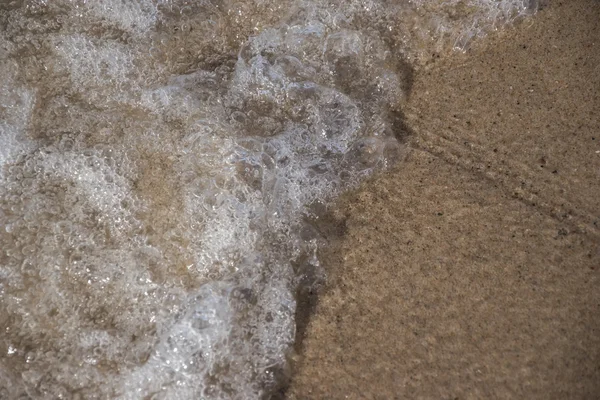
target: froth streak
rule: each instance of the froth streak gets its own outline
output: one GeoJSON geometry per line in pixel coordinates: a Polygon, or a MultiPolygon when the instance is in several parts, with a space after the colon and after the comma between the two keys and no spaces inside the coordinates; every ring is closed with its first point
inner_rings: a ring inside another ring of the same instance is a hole
{"type": "Polygon", "coordinates": [[[485,0],[393,2],[381,1],[230,1],[142,0],[134,2],[111,0],[25,0],[0,3],[0,163],[0,303],[0,398],[67,399],[133,399],[262,398],[278,388],[288,375],[288,356],[294,341],[297,285],[306,281],[303,270],[322,275],[316,254],[321,238],[305,221],[338,193],[395,161],[404,150],[398,139],[398,115],[410,85],[411,65],[425,64],[432,54],[464,46],[474,37],[528,11],[525,2],[517,0],[489,1],[485,0]]]}

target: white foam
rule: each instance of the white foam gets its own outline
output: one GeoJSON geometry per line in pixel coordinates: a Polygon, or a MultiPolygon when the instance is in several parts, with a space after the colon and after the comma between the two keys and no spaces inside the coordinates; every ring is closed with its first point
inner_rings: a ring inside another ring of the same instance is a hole
{"type": "Polygon", "coordinates": [[[126,45],[111,40],[103,41],[95,40],[83,34],[56,37],[55,50],[60,59],[57,65],[67,70],[73,84],[73,89],[79,92],[86,91],[84,97],[89,101],[101,105],[110,105],[111,100],[121,103],[131,101],[129,97],[135,94],[135,87],[127,87],[137,82],[130,77],[139,73],[134,67],[134,57],[126,45]]]}
{"type": "MultiPolygon", "coordinates": [[[[17,155],[25,152],[32,146],[25,136],[25,132],[30,119],[35,99],[35,92],[17,84],[16,80],[16,76],[18,72],[18,65],[10,60],[4,57],[0,51],[0,76],[4,77],[0,83],[0,183],[5,173],[2,167],[13,161],[17,155]]],[[[0,45],[5,41],[0,37],[0,45]]]]}
{"type": "Polygon", "coordinates": [[[89,1],[82,3],[82,8],[81,12],[101,23],[116,27],[128,33],[132,33],[137,36],[145,34],[156,25],[158,11],[155,3],[151,1],[141,0],[134,2],[126,2],[119,0],[99,0],[89,1]]]}

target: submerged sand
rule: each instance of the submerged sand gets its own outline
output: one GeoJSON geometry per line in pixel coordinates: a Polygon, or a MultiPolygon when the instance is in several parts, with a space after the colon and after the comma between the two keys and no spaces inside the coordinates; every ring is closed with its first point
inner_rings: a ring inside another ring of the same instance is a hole
{"type": "Polygon", "coordinates": [[[418,70],[405,116],[413,132],[408,157],[392,171],[369,182],[343,199],[330,216],[339,229],[326,233],[331,244],[323,256],[329,278],[308,325],[301,329],[300,357],[287,397],[291,399],[472,399],[489,398],[600,399],[600,2],[592,0],[556,1],[536,16],[507,31],[490,36],[465,55],[459,54],[418,70]]]}

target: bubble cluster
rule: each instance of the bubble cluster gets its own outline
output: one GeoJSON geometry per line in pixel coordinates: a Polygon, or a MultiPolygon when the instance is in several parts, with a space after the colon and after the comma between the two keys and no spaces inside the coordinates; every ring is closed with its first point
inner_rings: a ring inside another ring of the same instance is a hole
{"type": "Polygon", "coordinates": [[[288,360],[295,334],[296,290],[305,270],[320,273],[316,251],[322,240],[308,222],[336,195],[398,159],[403,154],[401,109],[410,89],[412,68],[443,48],[459,47],[481,32],[518,17],[528,9],[522,1],[437,1],[393,2],[384,0],[320,1],[145,0],[130,2],[115,0],[26,0],[0,2],[0,195],[0,397],[42,399],[235,399],[268,397],[289,378],[288,360]]]}

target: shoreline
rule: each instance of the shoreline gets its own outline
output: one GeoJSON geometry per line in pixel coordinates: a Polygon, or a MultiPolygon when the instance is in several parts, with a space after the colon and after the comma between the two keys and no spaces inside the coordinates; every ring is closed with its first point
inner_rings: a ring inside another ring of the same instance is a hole
{"type": "Polygon", "coordinates": [[[412,131],[409,155],[393,169],[361,185],[360,189],[344,195],[330,215],[334,230],[325,234],[331,245],[321,254],[329,278],[322,293],[308,303],[295,373],[286,395],[287,399],[438,398],[590,398],[600,392],[600,294],[594,290],[600,282],[600,116],[600,70],[600,2],[579,0],[567,3],[554,2],[532,19],[479,41],[466,55],[460,53],[415,72],[414,88],[404,113],[412,131]]]}

